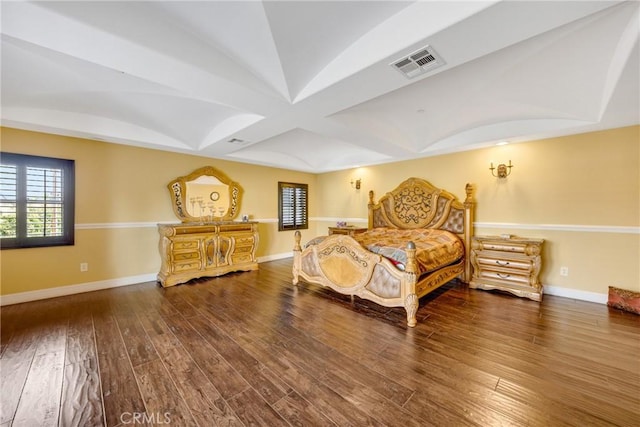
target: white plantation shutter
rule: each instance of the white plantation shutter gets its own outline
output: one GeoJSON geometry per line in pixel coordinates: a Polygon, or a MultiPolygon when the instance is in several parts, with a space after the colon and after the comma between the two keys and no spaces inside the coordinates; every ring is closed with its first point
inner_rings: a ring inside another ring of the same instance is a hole
{"type": "Polygon", "coordinates": [[[279,231],[285,230],[304,229],[308,228],[308,188],[307,184],[298,184],[279,182],[279,231]]]}
{"type": "Polygon", "coordinates": [[[0,223],[2,226],[0,229],[0,238],[14,238],[17,236],[16,231],[17,203],[17,166],[1,164],[0,167],[0,223]]]}
{"type": "Polygon", "coordinates": [[[27,202],[26,206],[27,232],[27,237],[63,236],[63,187],[64,179],[63,170],[59,168],[46,168],[26,167],[26,180],[27,202]]]}

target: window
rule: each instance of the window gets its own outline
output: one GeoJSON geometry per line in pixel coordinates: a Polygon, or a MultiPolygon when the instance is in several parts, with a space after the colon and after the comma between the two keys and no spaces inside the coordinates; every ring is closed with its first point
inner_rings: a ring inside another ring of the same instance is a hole
{"type": "Polygon", "coordinates": [[[308,184],[299,184],[278,182],[279,204],[279,231],[302,229],[308,229],[308,184]]]}
{"type": "Polygon", "coordinates": [[[75,181],[73,160],[67,160],[2,152],[0,156],[0,245],[2,249],[68,245],[74,245],[74,195],[75,181]]]}

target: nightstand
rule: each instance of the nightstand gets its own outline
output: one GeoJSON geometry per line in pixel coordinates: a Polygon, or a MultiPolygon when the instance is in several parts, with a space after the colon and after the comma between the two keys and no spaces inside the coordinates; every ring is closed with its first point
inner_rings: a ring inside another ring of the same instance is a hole
{"type": "Polygon", "coordinates": [[[369,229],[365,227],[346,226],[344,227],[328,227],[328,235],[337,234],[348,235],[353,237],[356,233],[357,234],[364,232],[369,229]]]}
{"type": "Polygon", "coordinates": [[[499,290],[508,292],[520,297],[525,297],[537,301],[541,301],[543,293],[543,287],[538,278],[541,267],[541,251],[544,240],[513,237],[486,236],[482,237],[478,236],[473,238],[470,258],[473,268],[473,275],[468,287],[487,290],[499,290]]]}

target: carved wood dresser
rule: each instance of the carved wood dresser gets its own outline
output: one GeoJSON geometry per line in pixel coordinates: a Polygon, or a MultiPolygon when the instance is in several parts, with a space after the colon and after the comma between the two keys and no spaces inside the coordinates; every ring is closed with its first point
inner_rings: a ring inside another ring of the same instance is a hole
{"type": "Polygon", "coordinates": [[[205,166],[185,176],[178,177],[167,185],[169,191],[174,212],[182,222],[175,224],[158,224],[158,231],[160,235],[159,249],[162,264],[156,279],[165,287],[183,283],[195,278],[219,276],[234,271],[245,271],[259,269],[255,256],[259,238],[257,221],[233,221],[239,214],[243,191],[239,184],[233,181],[222,172],[210,166],[205,166]]]}
{"type": "Polygon", "coordinates": [[[543,287],[538,278],[541,267],[541,251],[544,240],[513,237],[508,238],[489,236],[477,236],[472,239],[471,261],[473,268],[473,275],[468,287],[487,290],[499,290],[508,292],[520,297],[524,297],[537,301],[541,301],[543,293],[543,287]]]}
{"type": "Polygon", "coordinates": [[[228,222],[230,223],[188,224],[159,224],[158,229],[160,236],[159,249],[161,256],[161,268],[157,277],[159,282],[165,287],[183,283],[195,278],[219,276],[234,271],[245,271],[258,269],[255,253],[258,242],[258,235],[257,222],[228,222]]]}

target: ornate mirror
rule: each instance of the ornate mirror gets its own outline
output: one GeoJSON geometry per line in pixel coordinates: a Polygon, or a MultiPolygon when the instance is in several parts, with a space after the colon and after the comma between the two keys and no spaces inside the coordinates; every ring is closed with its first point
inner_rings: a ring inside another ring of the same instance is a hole
{"type": "Polygon", "coordinates": [[[187,176],[179,177],[167,185],[171,195],[173,208],[176,215],[182,222],[206,222],[229,221],[237,217],[240,206],[242,190],[238,183],[231,181],[225,174],[210,166],[207,166],[196,170],[187,176]]]}

